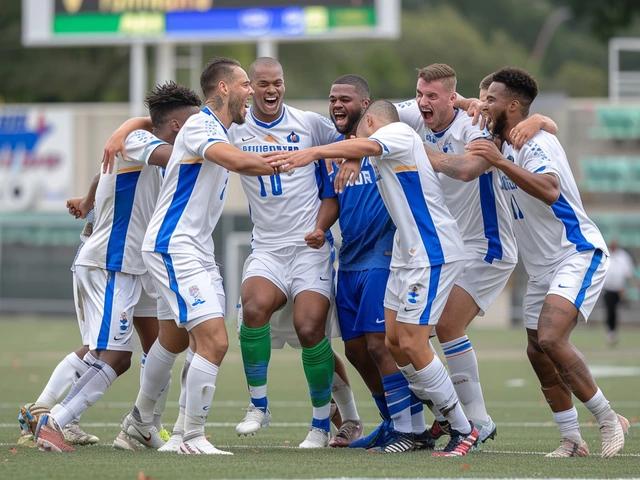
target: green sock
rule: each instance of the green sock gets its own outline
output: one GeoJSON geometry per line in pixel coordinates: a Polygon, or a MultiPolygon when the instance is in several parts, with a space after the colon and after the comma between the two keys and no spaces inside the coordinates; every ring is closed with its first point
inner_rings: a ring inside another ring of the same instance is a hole
{"type": "Polygon", "coordinates": [[[305,374],[308,383],[313,409],[313,419],[312,426],[329,431],[329,420],[330,402],[332,394],[332,385],[334,373],[334,354],[330,342],[325,338],[312,348],[302,348],[302,361],[305,374]]]}
{"type": "Polygon", "coordinates": [[[271,354],[270,324],[268,323],[260,328],[250,328],[242,324],[240,330],[240,344],[245,374],[248,385],[252,403],[258,408],[266,409],[268,405],[266,394],[267,376],[267,372],[271,354]]]}

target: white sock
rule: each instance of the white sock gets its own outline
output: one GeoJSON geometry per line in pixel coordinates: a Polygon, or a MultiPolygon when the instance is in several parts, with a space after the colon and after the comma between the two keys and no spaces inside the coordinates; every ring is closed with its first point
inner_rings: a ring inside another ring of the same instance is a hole
{"type": "Polygon", "coordinates": [[[423,405],[419,398],[412,392],[412,401],[410,409],[411,413],[411,424],[413,433],[418,434],[422,434],[427,428],[425,421],[424,410],[423,405]]]}
{"type": "Polygon", "coordinates": [[[359,421],[360,419],[356,406],[355,399],[351,387],[335,372],[334,375],[332,389],[332,394],[343,421],[348,420],[359,421]]]}
{"type": "Polygon", "coordinates": [[[75,418],[79,416],[102,397],[106,390],[116,380],[117,374],[107,363],[97,360],[77,382],[62,403],[60,408],[53,416],[60,427],[64,427],[75,418]]]}
{"type": "Polygon", "coordinates": [[[194,356],[188,371],[186,382],[187,391],[185,415],[185,437],[193,438],[197,436],[204,435],[204,427],[209,411],[215,391],[215,384],[219,367],[204,358],[196,353],[194,356]]]}
{"type": "Polygon", "coordinates": [[[154,411],[154,415],[153,424],[159,431],[163,428],[161,419],[164,412],[166,408],[166,405],[168,400],[168,396],[171,384],[171,378],[163,390],[161,395],[155,405],[154,411]]]}
{"type": "Polygon", "coordinates": [[[89,365],[89,366],[93,365],[96,361],[98,361],[90,352],[87,352],[83,358],[83,361],[89,365]]]}
{"type": "Polygon", "coordinates": [[[553,417],[559,428],[562,438],[567,438],[579,444],[583,442],[581,435],[578,419],[578,413],[575,407],[562,412],[553,412],[553,417]]]}
{"type": "Polygon", "coordinates": [[[63,398],[66,393],[72,386],[88,369],[89,365],[72,352],[65,357],[56,367],[52,373],[44,389],[35,403],[43,405],[50,409],[63,398]]]}
{"type": "Polygon", "coordinates": [[[142,385],[142,384],[144,373],[145,364],[146,364],[147,353],[142,352],[141,362],[140,371],[140,385],[142,385]]]}
{"type": "Polygon", "coordinates": [[[178,354],[174,354],[166,350],[157,339],[150,349],[147,355],[141,386],[135,404],[139,411],[142,422],[149,424],[153,422],[154,408],[163,391],[166,387],[171,377],[172,369],[178,354]]]}
{"type": "Polygon", "coordinates": [[[172,433],[178,433],[183,435],[185,426],[184,426],[187,392],[186,381],[189,369],[195,353],[189,348],[188,348],[180,376],[180,394],[178,403],[179,405],[179,414],[176,422],[174,425],[172,433]]]}
{"type": "Polygon", "coordinates": [[[615,421],[616,417],[615,412],[611,408],[609,403],[599,388],[595,394],[591,399],[584,403],[584,405],[594,416],[598,424],[600,425],[604,422],[608,422],[615,421]]]}
{"type": "MultiPolygon", "coordinates": [[[[426,401],[426,404],[438,422],[447,422],[446,418],[445,418],[427,395],[423,395],[424,398],[420,397],[417,392],[412,389],[418,398],[422,400],[426,401]]],[[[417,383],[417,371],[411,363],[406,366],[402,367],[398,366],[399,369],[407,379],[410,385],[417,383]]],[[[412,416],[412,426],[413,424],[413,414],[412,416]]],[[[433,347],[430,342],[431,347],[433,351],[433,347]]]]}
{"type": "Polygon", "coordinates": [[[482,390],[480,383],[477,359],[471,343],[466,335],[451,341],[442,343],[441,344],[449,369],[450,377],[460,401],[469,419],[476,423],[486,426],[490,424],[490,419],[486,410],[482,390]]]}
{"type": "Polygon", "coordinates": [[[426,396],[430,399],[450,424],[452,428],[464,434],[470,432],[470,425],[463,411],[452,383],[443,364],[437,356],[434,356],[433,361],[421,370],[416,372],[417,381],[415,385],[409,384],[412,389],[421,400],[426,396]]]}

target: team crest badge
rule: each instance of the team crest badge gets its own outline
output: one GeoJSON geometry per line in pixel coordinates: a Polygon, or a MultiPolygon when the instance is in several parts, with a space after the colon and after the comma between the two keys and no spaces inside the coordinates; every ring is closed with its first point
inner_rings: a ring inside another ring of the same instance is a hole
{"type": "Polygon", "coordinates": [[[201,298],[201,293],[198,286],[197,285],[193,285],[189,287],[189,293],[192,297],[194,301],[192,304],[193,307],[197,306],[201,304],[204,304],[205,302],[206,301],[201,298]]]}
{"type": "Polygon", "coordinates": [[[300,138],[293,130],[287,137],[287,141],[290,143],[298,143],[300,142],[300,138]]]}
{"type": "Polygon", "coordinates": [[[409,287],[409,288],[407,296],[407,303],[415,305],[419,302],[422,288],[422,285],[418,284],[414,284],[409,287]]]}
{"type": "Polygon", "coordinates": [[[119,328],[121,332],[123,332],[127,331],[129,327],[126,312],[122,312],[121,315],[120,324],[119,328]]]}

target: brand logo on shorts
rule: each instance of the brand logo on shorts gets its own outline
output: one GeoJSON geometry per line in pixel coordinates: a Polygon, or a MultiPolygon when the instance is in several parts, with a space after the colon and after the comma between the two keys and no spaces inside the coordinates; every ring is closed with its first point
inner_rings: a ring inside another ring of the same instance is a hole
{"type": "Polygon", "coordinates": [[[378,324],[384,323],[385,321],[384,317],[383,319],[378,319],[377,317],[375,323],[378,324]]]}
{"type": "Polygon", "coordinates": [[[193,285],[189,287],[189,293],[192,297],[194,301],[192,304],[193,307],[197,306],[201,304],[204,304],[206,301],[201,298],[201,293],[198,286],[197,285],[193,285]]]}
{"type": "Polygon", "coordinates": [[[558,287],[561,288],[571,288],[571,286],[564,285],[560,284],[558,284],[558,287]]]}

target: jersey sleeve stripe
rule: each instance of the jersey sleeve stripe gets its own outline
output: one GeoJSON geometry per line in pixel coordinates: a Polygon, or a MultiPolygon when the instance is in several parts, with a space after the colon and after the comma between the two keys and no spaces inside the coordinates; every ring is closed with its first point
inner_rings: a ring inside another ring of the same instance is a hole
{"type": "Polygon", "coordinates": [[[417,165],[413,165],[411,166],[402,166],[396,167],[394,168],[394,172],[399,173],[399,172],[403,172],[418,171],[418,169],[417,165]]]}
{"type": "Polygon", "coordinates": [[[573,209],[564,196],[560,194],[559,198],[551,207],[552,210],[557,218],[562,221],[565,228],[567,238],[570,242],[574,243],[578,252],[590,251],[595,249],[594,245],[588,241],[583,234],[580,227],[580,223],[573,209]]]}
{"type": "Polygon", "coordinates": [[[136,166],[134,167],[130,167],[119,170],[117,173],[119,175],[132,172],[141,171],[143,168],[143,166],[136,166]]]}
{"type": "Polygon", "coordinates": [[[116,275],[116,271],[107,271],[108,279],[106,287],[103,314],[96,347],[99,350],[106,350],[109,342],[109,338],[113,304],[114,290],[116,275]]]}
{"type": "Polygon", "coordinates": [[[179,162],[182,164],[194,164],[203,163],[204,159],[197,157],[199,158],[192,158],[184,159],[179,162]]]}
{"type": "Polygon", "coordinates": [[[484,235],[488,242],[488,246],[487,253],[484,259],[487,263],[492,264],[494,259],[502,260],[503,254],[503,250],[500,238],[495,193],[493,187],[493,177],[494,171],[483,174],[479,177],[479,187],[480,201],[484,227],[484,235]]]}

